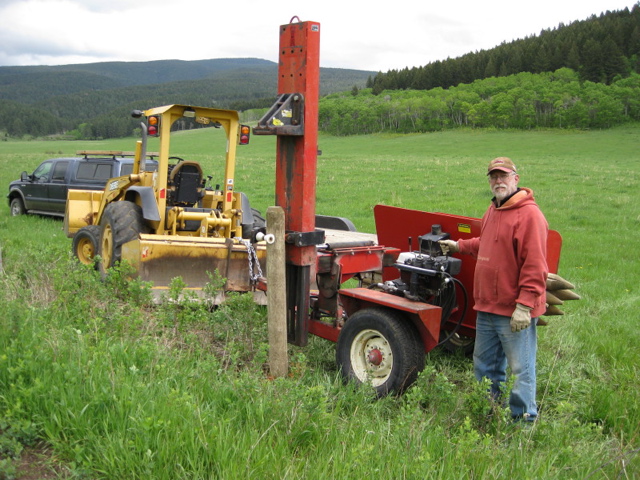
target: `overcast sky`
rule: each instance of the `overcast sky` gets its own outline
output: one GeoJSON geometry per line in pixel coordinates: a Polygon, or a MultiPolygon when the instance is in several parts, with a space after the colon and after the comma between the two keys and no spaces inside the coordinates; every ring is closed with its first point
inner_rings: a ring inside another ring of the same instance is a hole
{"type": "Polygon", "coordinates": [[[633,7],[637,0],[421,0],[371,1],[337,0],[293,1],[243,0],[235,1],[197,0],[0,0],[0,65],[54,65],[111,61],[141,61],[171,59],[190,60],[221,58],[254,57],[277,61],[278,27],[297,15],[302,21],[315,21],[321,23],[321,66],[378,71],[425,65],[433,61],[457,57],[476,50],[489,49],[503,42],[538,34],[543,29],[586,19],[593,14],[633,7]]]}

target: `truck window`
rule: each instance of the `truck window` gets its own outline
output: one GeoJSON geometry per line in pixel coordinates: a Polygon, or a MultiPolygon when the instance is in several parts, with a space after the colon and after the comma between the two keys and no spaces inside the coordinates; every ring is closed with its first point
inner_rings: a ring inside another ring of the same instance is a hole
{"type": "Polygon", "coordinates": [[[105,181],[112,177],[111,172],[112,164],[103,164],[90,162],[80,163],[76,176],[76,178],[80,180],[98,180],[105,181]]]}
{"type": "Polygon", "coordinates": [[[67,161],[60,161],[55,164],[51,180],[53,182],[64,182],[67,169],[69,162],[67,161]]]}
{"type": "MultiPolygon", "coordinates": [[[[123,164],[121,166],[120,176],[124,176],[129,175],[133,172],[133,163],[129,163],[123,164]]],[[[148,160],[146,160],[145,170],[150,172],[153,171],[157,171],[157,162],[148,160]]]]}
{"type": "Polygon", "coordinates": [[[53,163],[52,161],[45,161],[41,165],[37,167],[33,174],[33,179],[37,182],[44,182],[48,181],[52,169],[53,163]]]}
{"type": "Polygon", "coordinates": [[[133,171],[133,164],[122,164],[121,167],[120,176],[130,175],[133,171]]]}

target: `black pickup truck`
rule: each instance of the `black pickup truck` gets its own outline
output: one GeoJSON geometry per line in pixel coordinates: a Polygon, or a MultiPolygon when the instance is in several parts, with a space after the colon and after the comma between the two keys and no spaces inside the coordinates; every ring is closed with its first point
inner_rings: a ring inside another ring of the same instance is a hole
{"type": "MultiPolygon", "coordinates": [[[[132,154],[125,152],[105,152],[83,151],[78,153],[79,157],[54,158],[43,161],[32,174],[22,172],[20,180],[16,180],[10,183],[9,187],[8,200],[12,217],[28,213],[64,217],[68,188],[100,190],[104,189],[108,179],[131,174],[133,169],[133,158],[126,156],[132,154]]],[[[156,160],[149,159],[145,160],[145,171],[156,171],[158,167],[156,160]]]]}

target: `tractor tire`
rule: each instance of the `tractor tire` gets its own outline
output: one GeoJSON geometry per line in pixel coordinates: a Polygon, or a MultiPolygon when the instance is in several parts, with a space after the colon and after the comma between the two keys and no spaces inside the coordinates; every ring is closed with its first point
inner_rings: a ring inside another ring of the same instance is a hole
{"type": "Polygon", "coordinates": [[[101,258],[99,265],[100,272],[105,275],[108,269],[119,263],[121,259],[122,246],[126,243],[137,238],[142,233],[147,233],[149,231],[144,222],[141,207],[129,201],[117,201],[109,204],[105,209],[100,224],[101,232],[99,253],[101,258]]]}
{"type": "Polygon", "coordinates": [[[10,210],[11,216],[18,216],[22,215],[26,213],[26,210],[23,202],[21,198],[20,197],[16,197],[11,200],[10,205],[10,210]]]}
{"type": "Polygon", "coordinates": [[[101,228],[99,225],[89,225],[79,229],[73,237],[72,246],[72,250],[74,255],[82,264],[89,265],[93,264],[97,267],[95,264],[95,258],[99,249],[101,228]]]}
{"type": "Polygon", "coordinates": [[[251,208],[253,220],[253,224],[242,224],[242,238],[249,239],[253,238],[254,232],[257,230],[262,229],[266,227],[266,221],[259,210],[251,208]]]}
{"type": "Polygon", "coordinates": [[[391,393],[400,394],[415,382],[420,371],[424,368],[425,356],[424,347],[416,328],[399,313],[389,310],[374,308],[367,308],[357,312],[347,320],[338,338],[336,355],[337,363],[346,382],[353,381],[359,384],[367,384],[373,386],[379,398],[391,393]]]}
{"type": "MultiPolygon", "coordinates": [[[[456,333],[452,335],[449,339],[442,344],[442,347],[446,350],[451,353],[455,353],[460,352],[466,357],[470,357],[473,353],[475,342],[474,338],[462,335],[456,333]]],[[[442,331],[441,334],[441,339],[446,339],[450,332],[442,331]]]]}
{"type": "Polygon", "coordinates": [[[266,221],[259,210],[252,208],[252,213],[254,220],[253,227],[254,229],[266,227],[266,221]]]}

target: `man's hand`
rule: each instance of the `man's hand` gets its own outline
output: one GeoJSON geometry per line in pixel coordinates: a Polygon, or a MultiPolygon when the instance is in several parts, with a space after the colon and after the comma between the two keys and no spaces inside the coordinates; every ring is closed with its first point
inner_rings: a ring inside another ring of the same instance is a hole
{"type": "Polygon", "coordinates": [[[512,315],[510,323],[512,332],[517,332],[523,330],[527,328],[531,325],[531,313],[530,315],[531,308],[518,303],[512,315]]]}
{"type": "Polygon", "coordinates": [[[459,247],[457,242],[456,241],[448,240],[442,240],[438,242],[444,255],[448,255],[452,253],[456,253],[459,252],[459,247]]]}

